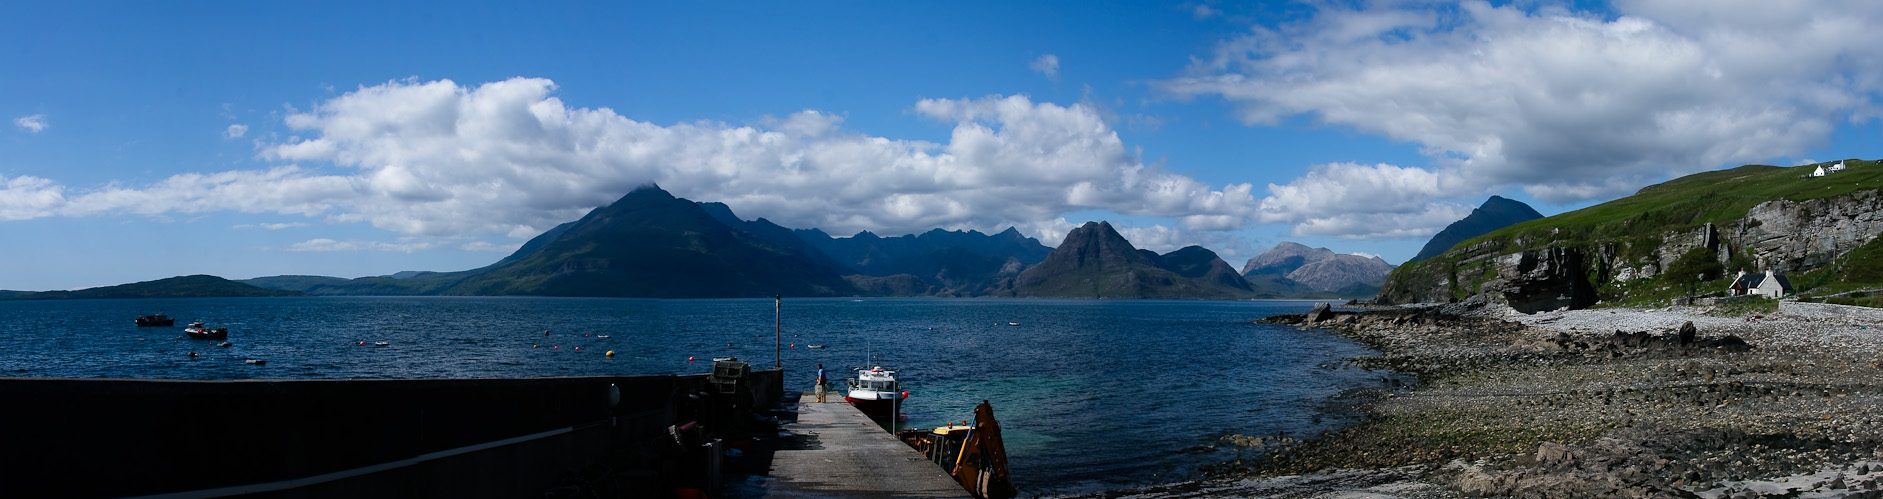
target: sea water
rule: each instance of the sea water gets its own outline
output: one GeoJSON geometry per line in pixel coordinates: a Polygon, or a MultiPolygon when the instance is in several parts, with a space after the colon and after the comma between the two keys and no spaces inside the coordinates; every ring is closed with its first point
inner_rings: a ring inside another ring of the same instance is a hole
{"type": "Polygon", "coordinates": [[[785,299],[781,314],[770,299],[686,300],[502,297],[317,297],[283,298],[33,301],[0,301],[0,376],[205,379],[460,378],[707,373],[713,357],[736,357],[759,370],[782,364],[789,389],[810,390],[818,362],[838,384],[856,368],[882,367],[897,370],[910,397],[901,409],[907,427],[929,427],[970,419],[974,405],[989,400],[1001,424],[1014,480],[1027,494],[1078,493],[1194,478],[1198,467],[1252,451],[1218,443],[1231,434],[1307,436],[1352,422],[1358,417],[1331,403],[1343,391],[1377,386],[1390,375],[1349,366],[1343,360],[1369,353],[1351,341],[1320,331],[1250,321],[1271,315],[1307,312],[1313,302],[981,299],[785,299]],[[183,337],[183,326],[193,320],[229,329],[228,345],[183,337]],[[136,328],[134,317],[162,312],[178,320],[174,328],[136,328]]]}

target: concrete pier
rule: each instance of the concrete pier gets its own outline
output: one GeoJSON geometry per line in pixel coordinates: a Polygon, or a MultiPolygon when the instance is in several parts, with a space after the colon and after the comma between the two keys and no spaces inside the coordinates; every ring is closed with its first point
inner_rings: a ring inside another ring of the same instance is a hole
{"type": "Polygon", "coordinates": [[[789,421],[791,410],[784,413],[780,436],[758,451],[748,475],[729,476],[724,496],[738,498],[860,498],[927,497],[967,498],[969,494],[939,467],[896,438],[834,393],[828,403],[817,403],[809,396],[800,397],[795,411],[796,421],[789,421]]]}

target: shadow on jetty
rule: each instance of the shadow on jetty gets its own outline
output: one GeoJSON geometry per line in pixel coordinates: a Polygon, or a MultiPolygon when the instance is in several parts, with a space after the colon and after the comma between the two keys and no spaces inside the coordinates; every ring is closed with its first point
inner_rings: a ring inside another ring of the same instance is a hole
{"type": "Polygon", "coordinates": [[[178,497],[672,497],[682,489],[715,490],[730,443],[776,433],[775,402],[780,399],[782,370],[743,372],[736,380],[711,375],[494,379],[176,381],[165,380],[0,378],[0,421],[7,450],[0,461],[0,497],[118,497],[174,494],[178,497]]]}

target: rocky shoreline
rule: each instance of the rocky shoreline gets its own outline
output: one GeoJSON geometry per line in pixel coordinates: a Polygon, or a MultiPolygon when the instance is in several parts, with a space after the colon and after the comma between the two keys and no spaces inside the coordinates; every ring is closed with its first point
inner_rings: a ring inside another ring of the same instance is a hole
{"type": "Polygon", "coordinates": [[[1602,309],[1519,314],[1506,308],[1449,306],[1404,307],[1272,317],[1266,321],[1329,329],[1368,345],[1382,354],[1353,361],[1360,366],[1418,373],[1418,388],[1379,390],[1360,406],[1368,419],[1348,429],[1297,442],[1246,436],[1226,436],[1223,444],[1245,446],[1264,457],[1211,466],[1206,480],[1103,494],[1107,497],[1788,497],[1883,497],[1883,318],[1873,310],[1786,302],[1774,308],[1602,309]]]}

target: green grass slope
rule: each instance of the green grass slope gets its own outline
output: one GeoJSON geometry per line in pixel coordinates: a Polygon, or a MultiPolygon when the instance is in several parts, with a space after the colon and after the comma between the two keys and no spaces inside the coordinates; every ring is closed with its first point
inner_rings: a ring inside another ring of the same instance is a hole
{"type": "MultiPolygon", "coordinates": [[[[1589,247],[1611,243],[1621,258],[1632,260],[1655,252],[1665,234],[1696,229],[1710,222],[1723,227],[1741,220],[1758,204],[1779,199],[1802,201],[1840,196],[1860,191],[1883,189],[1883,167],[1878,161],[1846,160],[1847,169],[1824,177],[1809,177],[1817,166],[1835,165],[1836,161],[1787,168],[1760,164],[1695,174],[1643,188],[1632,196],[1549,217],[1516,224],[1465,241],[1435,258],[1399,266],[1389,279],[1389,289],[1393,282],[1469,274],[1458,267],[1460,259],[1485,253],[1503,254],[1554,247],[1589,247]]],[[[1668,283],[1658,277],[1630,282],[1622,289],[1611,290],[1633,301],[1666,299],[1675,294],[1668,283]]],[[[1855,282],[1870,279],[1863,274],[1831,275],[1821,273],[1800,276],[1793,282],[1805,290],[1807,278],[1819,283],[1855,282]]],[[[1454,283],[1462,293],[1471,294],[1468,283],[1454,283]]],[[[1707,284],[1723,287],[1723,280],[1707,284]]]]}

